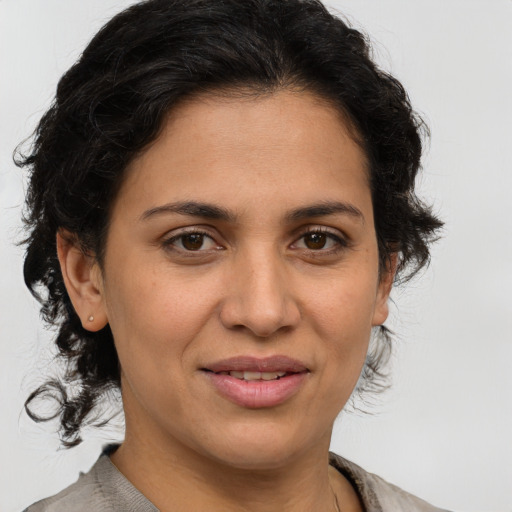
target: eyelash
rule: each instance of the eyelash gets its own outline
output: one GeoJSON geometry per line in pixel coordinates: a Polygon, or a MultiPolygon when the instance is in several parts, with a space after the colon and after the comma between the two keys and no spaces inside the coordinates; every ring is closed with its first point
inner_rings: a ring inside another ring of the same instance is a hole
{"type": "MultiPolygon", "coordinates": [[[[336,254],[344,250],[349,247],[349,242],[344,236],[340,236],[328,229],[323,227],[310,227],[299,235],[291,245],[296,245],[298,241],[311,234],[319,234],[324,235],[335,243],[335,247],[327,249],[314,249],[302,248],[307,252],[316,256],[331,254],[336,254]]],[[[182,248],[173,246],[173,244],[188,235],[198,235],[210,239],[215,242],[214,237],[209,233],[203,230],[193,228],[189,230],[184,231],[165,239],[162,242],[163,247],[168,250],[176,250],[188,256],[197,256],[203,254],[212,250],[189,250],[182,248]]],[[[218,243],[216,250],[220,250],[218,243]]]]}

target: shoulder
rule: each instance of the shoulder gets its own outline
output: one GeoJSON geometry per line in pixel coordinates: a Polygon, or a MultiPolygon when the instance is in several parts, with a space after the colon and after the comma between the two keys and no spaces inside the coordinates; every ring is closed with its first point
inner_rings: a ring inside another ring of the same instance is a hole
{"type": "Polygon", "coordinates": [[[330,464],[348,478],[357,490],[367,512],[448,512],[442,509],[433,506],[421,499],[406,492],[376,475],[368,472],[357,465],[331,452],[330,457],[330,464]]]}
{"type": "Polygon", "coordinates": [[[88,473],[81,474],[76,482],[54,496],[40,501],[28,507],[24,512],[90,512],[94,511],[111,512],[121,511],[126,512],[159,512],[156,508],[122,475],[112,463],[106,452],[101,456],[88,473]]]}
{"type": "Polygon", "coordinates": [[[101,457],[88,473],[81,473],[77,481],[59,493],[51,497],[42,500],[28,507],[24,512],[61,512],[65,511],[74,512],[89,512],[92,510],[104,510],[108,512],[112,510],[109,506],[98,477],[98,465],[102,465],[104,457],[101,457]]]}

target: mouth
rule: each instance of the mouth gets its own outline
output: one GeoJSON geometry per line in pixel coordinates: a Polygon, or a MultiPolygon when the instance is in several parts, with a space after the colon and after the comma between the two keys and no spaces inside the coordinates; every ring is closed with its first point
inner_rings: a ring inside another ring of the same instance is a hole
{"type": "Polygon", "coordinates": [[[297,393],[305,381],[309,370],[303,363],[285,356],[275,356],[267,358],[238,357],[216,362],[201,369],[219,395],[240,406],[253,409],[273,407],[284,403],[297,393]]]}
{"type": "Polygon", "coordinates": [[[292,374],[294,372],[270,372],[248,371],[223,371],[219,372],[211,372],[220,375],[228,375],[232,377],[240,380],[251,381],[259,381],[257,380],[267,381],[278,380],[282,378],[292,374]]]}
{"type": "Polygon", "coordinates": [[[300,372],[266,372],[244,371],[239,371],[235,370],[231,371],[213,372],[205,368],[204,371],[212,373],[216,375],[228,375],[236,379],[243,380],[248,382],[257,381],[265,381],[278,380],[300,372]]]}

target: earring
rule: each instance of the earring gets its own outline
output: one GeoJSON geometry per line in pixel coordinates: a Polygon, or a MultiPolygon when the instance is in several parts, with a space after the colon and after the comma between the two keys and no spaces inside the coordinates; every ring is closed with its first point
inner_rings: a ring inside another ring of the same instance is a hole
{"type": "Polygon", "coordinates": [[[92,315],[91,314],[88,318],[89,323],[90,322],[93,322],[94,320],[94,316],[92,315]]]}

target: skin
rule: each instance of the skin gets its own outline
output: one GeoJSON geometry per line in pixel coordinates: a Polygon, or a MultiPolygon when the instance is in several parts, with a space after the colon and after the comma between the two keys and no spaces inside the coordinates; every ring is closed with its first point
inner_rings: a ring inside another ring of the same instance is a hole
{"type": "Polygon", "coordinates": [[[341,475],[328,466],[327,458],[333,423],[354,389],[366,356],[371,328],[385,322],[393,272],[379,272],[377,245],[365,155],[353,138],[341,113],[325,102],[305,92],[281,91],[274,94],[247,99],[206,96],[187,101],[173,110],[156,141],[131,163],[113,207],[103,267],[58,234],[58,251],[68,292],[85,328],[95,331],[110,323],[122,369],[122,392],[126,418],[126,440],[111,459],[127,478],[161,510],[278,511],[334,510],[332,488],[343,511],[363,510],[353,489],[341,475]],[[213,362],[242,354],[258,357],[285,355],[301,361],[309,370],[297,393],[279,406],[254,409],[237,405],[218,393],[202,369],[213,362]],[[167,211],[164,205],[193,201],[227,209],[233,218],[223,219],[167,211]],[[290,212],[327,202],[349,207],[332,213],[305,212],[301,218],[290,219],[290,212]]]}

